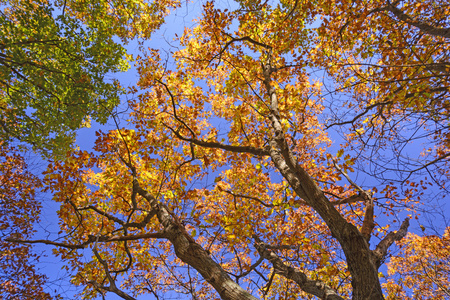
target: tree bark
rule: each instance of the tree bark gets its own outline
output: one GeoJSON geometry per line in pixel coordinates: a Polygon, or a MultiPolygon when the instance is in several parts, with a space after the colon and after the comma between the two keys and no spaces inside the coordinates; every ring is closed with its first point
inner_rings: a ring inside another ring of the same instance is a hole
{"type": "Polygon", "coordinates": [[[211,284],[223,300],[255,300],[257,299],[232,280],[219,264],[213,261],[208,252],[195,242],[193,238],[188,233],[175,215],[163,204],[158,201],[150,194],[139,186],[138,180],[133,180],[133,187],[140,195],[148,201],[152,208],[156,213],[158,219],[164,228],[164,233],[173,246],[176,254],[182,261],[196,269],[203,277],[207,282],[211,284]]]}
{"type": "Polygon", "coordinates": [[[379,300],[384,298],[378,276],[378,269],[372,257],[369,245],[364,237],[354,225],[346,221],[327,198],[309,175],[297,162],[285,139],[278,109],[278,100],[270,78],[273,69],[271,65],[266,64],[263,71],[264,81],[270,103],[270,117],[272,124],[273,136],[269,142],[270,150],[270,155],[276,167],[297,194],[307,202],[322,218],[329,228],[333,237],[337,239],[341,246],[346,257],[348,268],[352,278],[353,300],[379,300]]]}

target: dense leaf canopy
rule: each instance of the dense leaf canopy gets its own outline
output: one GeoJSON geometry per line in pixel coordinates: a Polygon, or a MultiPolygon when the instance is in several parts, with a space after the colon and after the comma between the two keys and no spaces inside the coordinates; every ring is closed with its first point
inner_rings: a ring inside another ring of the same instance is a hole
{"type": "Polygon", "coordinates": [[[0,138],[5,141],[19,140],[33,146],[35,150],[40,150],[45,154],[62,155],[73,142],[75,130],[89,125],[92,120],[105,123],[115,106],[119,105],[119,97],[124,91],[118,82],[108,79],[108,75],[128,69],[128,65],[125,48],[113,38],[118,35],[124,42],[136,37],[148,37],[163,21],[163,17],[171,6],[162,0],[157,4],[137,4],[132,1],[120,1],[120,3],[109,3],[101,1],[58,1],[50,3],[46,1],[28,1],[15,0],[0,2],[3,6],[0,16],[0,85],[1,89],[0,98],[1,117],[0,122],[0,138]],[[139,18],[140,22],[133,22],[134,18],[139,18]]]}

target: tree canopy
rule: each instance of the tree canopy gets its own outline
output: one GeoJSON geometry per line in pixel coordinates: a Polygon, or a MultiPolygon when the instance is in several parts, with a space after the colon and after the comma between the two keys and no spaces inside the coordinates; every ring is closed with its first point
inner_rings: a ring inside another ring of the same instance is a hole
{"type": "MultiPolygon", "coordinates": [[[[446,299],[449,295],[449,230],[445,223],[425,223],[440,212],[442,200],[448,199],[449,147],[450,6],[444,1],[289,1],[269,1],[241,0],[225,6],[222,2],[204,2],[195,26],[184,28],[166,48],[143,48],[150,37],[142,20],[150,15],[151,32],[160,26],[158,16],[179,3],[148,4],[148,11],[130,0],[128,9],[101,1],[91,6],[81,1],[65,2],[62,16],[68,15],[85,24],[79,30],[96,32],[105,26],[124,40],[138,36],[142,39],[141,54],[135,58],[139,78],[126,105],[131,109],[127,114],[112,117],[126,119],[127,125],[107,132],[98,130],[95,146],[91,151],[72,149],[64,159],[51,159],[42,179],[43,188],[60,206],[58,213],[60,232],[56,238],[34,239],[27,235],[11,235],[3,240],[10,245],[29,245],[37,243],[50,245],[72,275],[72,283],[83,288],[81,296],[88,300],[114,293],[125,299],[140,299],[141,294],[163,299],[180,296],[195,299],[446,299]],[[116,7],[115,13],[95,14],[96,8],[108,12],[116,7]]],[[[102,51],[102,60],[123,58],[102,51]]],[[[24,41],[16,47],[28,58],[24,41]]],[[[92,111],[84,111],[74,129],[92,111]]],[[[105,95],[106,102],[116,106],[118,101],[105,95]]],[[[99,93],[103,87],[94,85],[90,92],[99,93]]],[[[20,128],[20,119],[9,122],[20,128]]],[[[97,103],[93,98],[87,98],[87,104],[97,103]]],[[[15,79],[5,87],[21,83],[15,79]]],[[[34,100],[22,100],[27,106],[34,100]]],[[[32,88],[40,93],[35,81],[32,88]]]]}
{"type": "Polygon", "coordinates": [[[126,70],[128,65],[125,48],[113,38],[118,37],[125,42],[136,37],[150,37],[151,32],[158,28],[167,12],[174,4],[169,1],[159,1],[158,4],[138,3],[131,1],[52,1],[32,1],[12,0],[0,2],[3,6],[0,17],[0,85],[1,89],[0,100],[1,117],[0,122],[0,136],[2,140],[24,142],[45,154],[62,155],[68,150],[74,139],[76,129],[89,126],[91,119],[104,124],[113,110],[119,103],[119,96],[125,92],[118,81],[108,80],[108,75],[126,70]],[[133,20],[139,17],[139,22],[133,20]]]}

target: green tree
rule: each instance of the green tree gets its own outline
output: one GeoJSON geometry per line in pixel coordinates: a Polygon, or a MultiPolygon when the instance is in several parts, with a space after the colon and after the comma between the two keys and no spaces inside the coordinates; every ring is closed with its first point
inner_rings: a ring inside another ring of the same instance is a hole
{"type": "Polygon", "coordinates": [[[4,141],[18,140],[32,145],[34,150],[60,155],[65,153],[73,141],[76,129],[88,126],[92,120],[103,124],[120,101],[119,97],[124,91],[117,81],[108,80],[108,75],[128,69],[126,52],[122,44],[114,40],[114,35],[126,42],[133,38],[148,37],[163,21],[168,9],[176,4],[168,1],[157,4],[141,3],[137,4],[133,1],[30,1],[12,0],[1,2],[2,6],[0,17],[0,139],[4,141]]]}

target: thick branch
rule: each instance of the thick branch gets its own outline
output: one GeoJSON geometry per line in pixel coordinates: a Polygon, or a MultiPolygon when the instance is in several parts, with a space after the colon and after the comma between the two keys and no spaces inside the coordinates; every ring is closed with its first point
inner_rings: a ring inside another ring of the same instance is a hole
{"type": "Polygon", "coordinates": [[[307,293],[314,295],[321,299],[332,300],[345,300],[341,297],[331,287],[319,280],[314,280],[308,279],[306,275],[302,272],[292,267],[287,265],[281,260],[277,254],[269,249],[269,245],[263,243],[255,234],[253,237],[255,240],[255,247],[261,256],[268,260],[272,263],[275,273],[276,273],[284,277],[297,283],[300,288],[307,293]]]}
{"type": "Polygon", "coordinates": [[[406,218],[403,222],[400,228],[397,232],[391,232],[381,241],[380,242],[372,252],[373,257],[374,257],[377,268],[379,268],[381,265],[387,253],[388,248],[396,241],[399,241],[406,236],[409,225],[409,218],[406,218]]]}
{"type": "Polygon", "coordinates": [[[369,241],[373,230],[375,226],[374,217],[374,206],[373,199],[370,195],[368,199],[366,202],[366,209],[362,227],[360,231],[366,240],[369,241]]]}
{"type": "Polygon", "coordinates": [[[143,239],[154,238],[159,239],[166,238],[166,234],[163,232],[156,232],[154,233],[145,233],[133,235],[120,236],[102,237],[98,237],[98,241],[101,242],[108,242],[125,241],[138,240],[143,239]]]}
{"type": "Polygon", "coordinates": [[[352,224],[346,221],[324,194],[311,177],[306,170],[301,167],[298,163],[287,143],[280,120],[280,116],[278,110],[278,101],[276,93],[271,83],[271,75],[272,69],[270,63],[263,67],[264,83],[269,99],[271,108],[269,116],[271,120],[272,124],[273,137],[269,140],[269,145],[270,155],[274,164],[296,193],[302,198],[320,215],[327,225],[331,232],[332,236],[336,238],[340,244],[346,256],[349,271],[352,277],[353,295],[353,299],[370,300],[376,300],[383,299],[383,295],[378,275],[377,269],[370,257],[370,251],[369,246],[366,240],[359,230],[352,224]]]}
{"type": "Polygon", "coordinates": [[[389,3],[386,8],[386,9],[394,14],[397,18],[406,23],[416,27],[425,33],[430,35],[442,37],[446,38],[450,38],[450,28],[441,28],[435,27],[421,21],[413,19],[412,17],[406,14],[401,10],[395,6],[389,3]]]}
{"type": "Polygon", "coordinates": [[[269,98],[271,110],[269,116],[271,120],[273,133],[273,137],[269,142],[269,149],[270,155],[276,167],[294,190],[308,205],[315,209],[328,225],[333,236],[341,242],[342,240],[341,236],[344,232],[345,228],[348,224],[326,197],[306,171],[298,164],[296,159],[289,147],[285,138],[283,127],[280,121],[280,116],[278,106],[278,99],[270,78],[272,70],[270,64],[265,66],[263,71],[264,77],[264,82],[269,98]]]}
{"type": "Polygon", "coordinates": [[[184,137],[178,132],[169,127],[176,136],[180,139],[194,144],[203,147],[220,149],[232,152],[239,153],[248,153],[257,156],[268,156],[270,152],[265,149],[257,148],[249,146],[238,146],[228,145],[217,142],[210,142],[204,141],[194,138],[188,138],[184,137]]]}
{"type": "Polygon", "coordinates": [[[255,300],[257,299],[233,281],[220,265],[213,261],[209,253],[205,250],[192,238],[178,219],[176,215],[163,204],[157,200],[149,193],[140,187],[138,181],[134,179],[133,185],[139,195],[146,199],[151,206],[157,213],[157,217],[159,221],[164,228],[164,232],[168,239],[173,245],[176,255],[185,263],[193,267],[201,274],[206,281],[212,285],[219,294],[222,299],[227,300],[255,300]]]}

